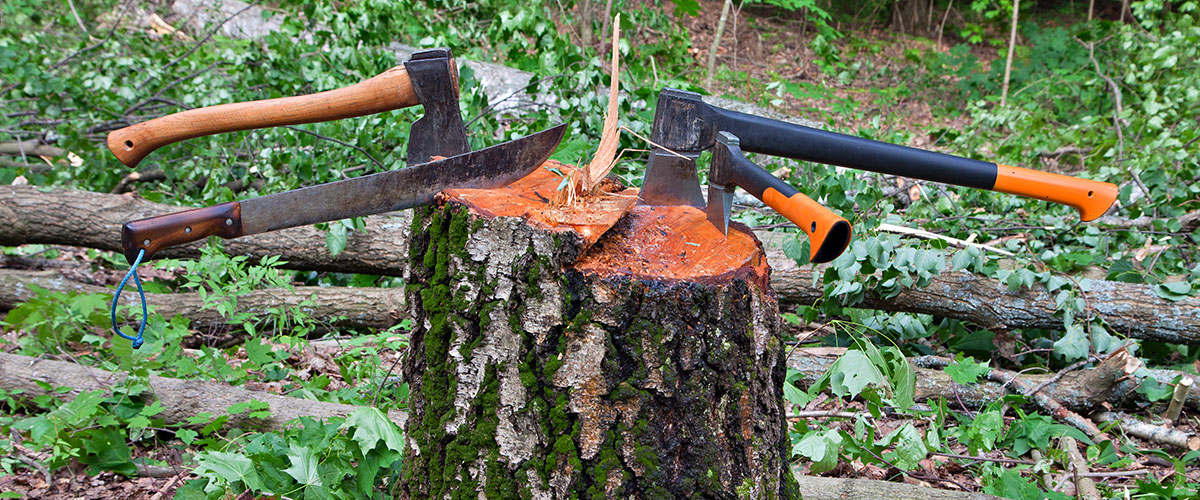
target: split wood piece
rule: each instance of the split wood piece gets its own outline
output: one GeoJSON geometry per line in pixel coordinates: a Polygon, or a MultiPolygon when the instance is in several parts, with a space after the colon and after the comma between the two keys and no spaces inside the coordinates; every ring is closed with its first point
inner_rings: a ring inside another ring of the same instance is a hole
{"type": "MultiPolygon", "coordinates": [[[[440,197],[440,205],[415,211],[406,282],[414,331],[401,370],[411,390],[402,497],[439,498],[453,490],[457,494],[562,499],[578,496],[614,498],[733,498],[739,492],[751,498],[799,498],[787,466],[788,449],[781,387],[785,373],[777,305],[766,284],[768,271],[759,244],[742,227],[727,242],[699,239],[716,233],[702,211],[689,207],[645,211],[637,207],[584,251],[588,240],[574,228],[557,229],[541,219],[553,207],[519,187],[486,191],[451,190],[440,197]],[[658,268],[648,261],[651,254],[666,260],[658,268]],[[708,232],[699,235],[687,228],[708,226],[708,232]],[[496,215],[530,213],[530,218],[496,215]],[[635,247],[642,253],[617,253],[635,247]]],[[[579,205],[585,212],[619,211],[599,200],[592,206],[586,198],[579,205]]]]}
{"type": "MultiPolygon", "coordinates": [[[[246,412],[229,416],[228,426],[269,430],[283,428],[287,422],[302,416],[321,418],[347,415],[356,408],[351,405],[314,401],[233,387],[222,383],[199,380],[184,380],[151,375],[149,382],[151,390],[144,396],[157,399],[163,405],[163,411],[155,416],[170,424],[180,424],[202,413],[210,413],[215,417],[227,414],[227,408],[234,404],[257,400],[269,404],[269,417],[252,419],[246,412]]],[[[84,391],[107,390],[122,383],[125,375],[64,361],[50,360],[0,352],[0,388],[7,391],[22,390],[25,398],[49,393],[65,400],[72,399],[84,391]],[[46,391],[36,382],[42,382],[52,387],[70,387],[71,391],[60,393],[46,391]]],[[[392,411],[388,416],[395,423],[402,426],[407,418],[404,412],[392,411]]]]}
{"type": "MultiPolygon", "coordinates": [[[[397,289],[346,287],[309,287],[297,286],[292,292],[282,289],[255,290],[238,297],[239,312],[265,315],[269,309],[298,307],[303,302],[311,300],[302,310],[312,318],[322,332],[331,328],[367,328],[386,329],[400,322],[407,313],[403,292],[397,289]]],[[[9,310],[36,297],[35,287],[60,292],[113,295],[113,289],[72,280],[60,271],[23,271],[0,268],[0,311],[9,310]]],[[[201,329],[226,325],[226,319],[213,308],[204,308],[204,301],[198,293],[149,293],[146,298],[151,309],[166,318],[182,315],[192,321],[192,328],[201,329]]],[[[138,300],[136,295],[127,294],[128,303],[133,304],[138,300]]]]}
{"type": "MultiPolygon", "coordinates": [[[[132,195],[107,195],[80,191],[56,189],[43,192],[32,186],[0,186],[0,246],[33,243],[82,246],[120,252],[119,236],[122,222],[178,211],[182,208],[149,202],[132,195]]],[[[1041,287],[1010,292],[1002,282],[962,272],[937,274],[926,288],[902,290],[896,297],[885,298],[869,290],[855,307],[887,311],[923,313],[970,322],[982,328],[997,330],[1024,328],[1062,329],[1062,319],[1056,316],[1055,298],[1041,287]]],[[[325,233],[310,226],[294,228],[227,241],[224,248],[231,254],[258,257],[273,255],[283,256],[287,268],[402,276],[409,251],[408,240],[411,212],[405,211],[365,218],[366,230],[349,233],[346,250],[334,257],[324,250],[325,233]]],[[[1094,280],[1087,299],[1099,318],[1105,320],[1113,330],[1133,338],[1194,345],[1200,343],[1200,297],[1189,297],[1173,303],[1157,297],[1149,285],[1094,280]]],[[[782,252],[782,241],[795,235],[762,231],[757,233],[772,267],[771,285],[784,305],[810,304],[824,297],[820,278],[826,267],[810,268],[800,268],[782,252]]],[[[190,258],[200,255],[198,243],[164,250],[165,257],[190,258]]],[[[1194,408],[1200,395],[1200,386],[1193,385],[1188,401],[1194,408]]]]}
{"type": "Polygon", "coordinates": [[[805,500],[877,500],[881,499],[904,500],[1001,500],[998,497],[982,493],[936,489],[916,486],[912,484],[861,479],[833,478],[801,475],[797,473],[795,477],[805,500]]]}
{"type": "Polygon", "coordinates": [[[1184,377],[1176,384],[1164,418],[1172,422],[1177,422],[1181,414],[1183,406],[1195,380],[1189,377],[1184,377]]]}
{"type": "Polygon", "coordinates": [[[627,212],[637,200],[637,189],[624,187],[612,179],[605,179],[594,193],[578,195],[578,203],[570,206],[557,206],[550,202],[563,184],[563,176],[554,171],[565,172],[573,167],[551,160],[540,168],[524,178],[501,188],[493,189],[459,189],[449,190],[439,196],[441,203],[448,199],[460,200],[485,218],[510,217],[522,218],[534,227],[569,237],[579,237],[580,251],[585,250],[592,245],[627,212]]]}
{"type": "Polygon", "coordinates": [[[1120,412],[1102,411],[1092,415],[1094,419],[1103,422],[1116,422],[1119,428],[1130,435],[1153,442],[1191,451],[1200,450],[1200,436],[1177,430],[1144,422],[1134,417],[1120,412]]]}
{"type": "MultiPolygon", "coordinates": [[[[1091,438],[1102,440],[1107,438],[1091,420],[1082,416],[1066,407],[1042,390],[1031,396],[1036,405],[1056,419],[1065,422],[1082,431],[1091,438]]],[[[1000,384],[1009,391],[1015,394],[1029,395],[1034,386],[1020,377],[1014,372],[997,368],[993,368],[987,373],[986,378],[1000,384]]],[[[933,356],[922,356],[913,360],[917,366],[944,368],[953,362],[949,359],[933,356]]]]}
{"type": "MultiPolygon", "coordinates": [[[[1101,408],[1106,404],[1119,405],[1136,400],[1139,380],[1131,376],[1142,364],[1134,357],[1123,351],[1090,368],[1067,373],[1055,381],[1055,374],[1020,374],[1019,382],[1028,387],[1036,387],[1046,384],[1039,393],[1059,402],[1068,410],[1079,413],[1088,413],[1101,408]]],[[[1000,381],[982,380],[975,384],[957,384],[942,368],[928,368],[929,362],[923,358],[910,358],[910,362],[916,367],[915,401],[945,398],[952,407],[960,404],[972,409],[978,409],[1003,397],[1007,392],[1000,381]]],[[[813,383],[826,373],[841,352],[824,352],[801,348],[792,350],[788,358],[788,367],[799,371],[805,383],[813,383]]]]}
{"type": "Polygon", "coordinates": [[[613,27],[609,98],[608,106],[599,145],[595,154],[587,166],[582,169],[579,181],[579,189],[575,191],[580,195],[592,192],[608,174],[616,164],[617,154],[620,138],[618,126],[619,94],[620,14],[617,14],[613,27]]]}
{"type": "Polygon", "coordinates": [[[1073,437],[1063,436],[1060,440],[1060,447],[1066,454],[1066,467],[1070,473],[1067,477],[1073,477],[1076,488],[1076,497],[1082,500],[1100,500],[1101,497],[1093,481],[1089,477],[1082,475],[1088,472],[1087,462],[1079,451],[1077,442],[1073,437]]]}

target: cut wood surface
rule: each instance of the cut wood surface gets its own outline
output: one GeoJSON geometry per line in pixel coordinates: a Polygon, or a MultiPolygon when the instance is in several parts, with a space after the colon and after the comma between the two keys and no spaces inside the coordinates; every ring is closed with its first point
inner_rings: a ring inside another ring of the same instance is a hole
{"type": "MultiPolygon", "coordinates": [[[[119,251],[120,225],[128,221],[183,209],[150,202],[131,195],[112,195],[57,189],[44,192],[33,186],[0,186],[0,244],[40,243],[79,246],[119,251]]],[[[1000,281],[963,272],[936,274],[928,287],[906,290],[888,300],[869,292],[857,307],[898,312],[915,312],[962,320],[990,329],[1041,328],[1062,329],[1062,319],[1056,315],[1054,296],[1040,287],[1012,292],[1000,281]]],[[[309,225],[227,241],[224,246],[230,254],[257,257],[280,254],[290,268],[400,276],[409,252],[407,235],[412,213],[401,212],[365,218],[366,230],[350,233],[345,251],[333,257],[325,249],[325,234],[309,225]]],[[[1086,298],[1098,317],[1104,319],[1114,331],[1135,338],[1186,344],[1200,344],[1200,298],[1192,296],[1173,303],[1155,296],[1152,286],[1108,281],[1093,281],[1086,298]]],[[[811,304],[822,298],[822,285],[814,283],[812,267],[800,268],[782,253],[782,241],[793,234],[760,231],[755,233],[763,243],[772,270],[771,285],[784,305],[811,304]]],[[[163,250],[165,257],[194,257],[200,254],[198,245],[192,244],[163,250]]],[[[823,274],[823,266],[814,271],[823,274]]]]}
{"type": "MultiPolygon", "coordinates": [[[[348,415],[356,407],[349,405],[308,400],[240,388],[221,383],[201,380],[188,380],[151,376],[149,380],[152,396],[162,403],[163,411],[155,416],[170,424],[184,423],[189,418],[207,412],[215,416],[226,415],[228,407],[234,404],[256,400],[269,404],[269,416],[262,418],[250,418],[247,413],[229,415],[229,427],[272,429],[280,428],[289,421],[302,416],[321,418],[348,415]]],[[[26,397],[49,393],[35,382],[42,382],[54,387],[70,387],[71,391],[57,395],[64,399],[72,399],[82,391],[107,390],[123,382],[125,375],[64,361],[45,359],[0,352],[0,388],[10,391],[23,390],[26,397]]],[[[407,416],[404,412],[393,411],[387,416],[399,425],[403,425],[407,416]]]]}
{"type": "MultiPolygon", "coordinates": [[[[400,322],[406,314],[403,291],[386,288],[310,287],[297,286],[292,292],[282,289],[264,289],[251,291],[238,297],[239,312],[264,313],[273,308],[295,307],[312,298],[302,309],[321,327],[388,328],[400,322]]],[[[20,303],[32,299],[36,294],[35,287],[61,292],[113,294],[114,289],[73,280],[59,271],[25,271],[0,268],[0,311],[11,309],[20,303]]],[[[223,325],[227,321],[213,308],[204,308],[204,302],[198,293],[152,294],[147,294],[147,302],[152,309],[168,319],[179,314],[191,320],[193,328],[223,325]]],[[[123,296],[132,304],[137,298],[136,294],[127,293],[123,296]]]]}

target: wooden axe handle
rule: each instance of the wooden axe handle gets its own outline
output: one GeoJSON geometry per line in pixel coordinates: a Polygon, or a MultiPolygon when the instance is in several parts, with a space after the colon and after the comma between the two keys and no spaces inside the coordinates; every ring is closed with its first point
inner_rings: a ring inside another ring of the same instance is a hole
{"type": "Polygon", "coordinates": [[[404,66],[400,65],[362,82],[343,88],[307,95],[219,105],[188,110],[161,117],[110,132],[107,138],[107,146],[123,164],[133,168],[148,154],[163,146],[200,136],[250,129],[326,121],[378,113],[415,105],[419,102],[404,66]]]}

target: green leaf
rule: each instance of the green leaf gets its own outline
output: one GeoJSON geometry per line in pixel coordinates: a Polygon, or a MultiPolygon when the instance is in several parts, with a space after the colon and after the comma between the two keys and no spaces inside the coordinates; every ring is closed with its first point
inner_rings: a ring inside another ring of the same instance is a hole
{"type": "Polygon", "coordinates": [[[347,244],[347,236],[346,227],[340,223],[331,223],[326,234],[326,246],[329,251],[331,256],[337,256],[344,250],[347,244]]]}
{"type": "Polygon", "coordinates": [[[1155,285],[1154,290],[1159,297],[1170,301],[1178,301],[1183,299],[1189,297],[1192,289],[1190,284],[1185,281],[1174,282],[1155,285]]]}
{"type": "Polygon", "coordinates": [[[674,15],[679,16],[685,15],[692,16],[697,16],[700,12],[701,8],[698,0],[671,0],[675,5],[674,15]]]}
{"type": "Polygon", "coordinates": [[[880,371],[861,350],[848,350],[830,367],[830,390],[836,395],[846,397],[854,397],[861,393],[867,386],[872,385],[879,387],[886,387],[886,379],[880,371]]]}
{"type": "Polygon", "coordinates": [[[1053,344],[1053,348],[1054,352],[1062,356],[1068,361],[1072,361],[1084,358],[1089,354],[1091,345],[1090,341],[1082,326],[1077,324],[1073,324],[1068,327],[1065,335],[1053,344]]]}
{"type": "Polygon", "coordinates": [[[378,409],[371,407],[358,407],[348,416],[341,428],[354,428],[353,439],[359,443],[360,450],[364,453],[373,449],[379,441],[383,441],[386,447],[394,451],[403,451],[403,437],[396,425],[392,422],[378,409]]]}
{"type": "Polygon", "coordinates": [[[944,371],[951,377],[953,381],[959,384],[974,384],[991,370],[987,363],[977,363],[973,357],[968,356],[964,358],[962,354],[958,354],[955,360],[956,362],[945,367],[944,371]]]}
{"type": "Polygon", "coordinates": [[[192,443],[199,434],[193,430],[189,429],[181,429],[176,431],[176,438],[180,439],[184,443],[187,445],[191,445],[192,443]]]}
{"type": "Polygon", "coordinates": [[[802,391],[797,388],[789,381],[785,381],[784,386],[784,394],[787,402],[796,405],[803,406],[811,402],[813,398],[803,391],[802,391]]]}
{"type": "Polygon", "coordinates": [[[194,472],[200,476],[210,473],[230,484],[240,482],[248,488],[255,490],[263,490],[263,485],[257,474],[255,467],[251,459],[240,453],[230,453],[215,451],[203,451],[195,455],[198,466],[194,472]]]}
{"type": "Polygon", "coordinates": [[[127,476],[135,476],[137,469],[131,458],[131,450],[127,444],[124,433],[115,428],[108,427],[95,430],[89,433],[84,441],[84,448],[87,453],[79,459],[82,463],[89,465],[95,472],[106,471],[111,471],[127,476]]]}
{"type": "Polygon", "coordinates": [[[294,443],[289,443],[290,451],[287,456],[291,462],[292,466],[283,471],[291,476],[299,483],[306,486],[321,486],[322,484],[317,471],[317,459],[315,453],[309,448],[305,446],[300,446],[294,443]]]}
{"type": "Polygon", "coordinates": [[[897,467],[907,470],[915,469],[920,461],[926,458],[928,451],[920,434],[912,424],[908,422],[884,438],[888,444],[894,444],[895,449],[894,462],[897,467]]]}

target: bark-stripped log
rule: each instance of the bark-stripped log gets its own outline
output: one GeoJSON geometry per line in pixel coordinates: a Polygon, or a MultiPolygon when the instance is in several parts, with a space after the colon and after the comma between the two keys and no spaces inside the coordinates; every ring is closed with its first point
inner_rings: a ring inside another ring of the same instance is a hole
{"type": "MultiPolygon", "coordinates": [[[[284,289],[270,289],[254,290],[238,297],[239,312],[266,314],[269,309],[301,307],[301,311],[310,316],[320,331],[326,328],[387,328],[399,323],[407,314],[402,290],[386,288],[318,287],[297,286],[290,292],[284,289]]],[[[112,295],[114,289],[71,280],[58,271],[24,271],[0,268],[0,311],[8,310],[36,296],[36,287],[58,292],[112,295]]],[[[181,315],[191,320],[194,328],[215,327],[224,325],[226,321],[215,308],[204,308],[204,302],[197,293],[179,293],[165,294],[147,293],[147,301],[152,310],[167,318],[181,315]]],[[[126,299],[136,300],[136,294],[125,294],[126,299]]]]}
{"type": "MultiPolygon", "coordinates": [[[[1129,376],[1126,360],[1134,358],[1126,355],[1108,359],[1094,367],[1063,374],[1059,380],[1050,382],[1038,392],[1058,402],[1069,410],[1081,413],[1091,412],[1107,404],[1120,406],[1137,398],[1136,390],[1141,381],[1135,377],[1129,376]]],[[[915,401],[923,401],[929,399],[945,398],[952,406],[963,405],[969,408],[978,409],[1003,397],[1008,392],[1000,382],[984,379],[975,384],[958,384],[942,369],[921,367],[914,364],[916,373],[915,401]]],[[[803,349],[797,349],[788,356],[788,367],[799,371],[804,382],[813,383],[826,373],[836,358],[829,356],[810,355],[803,349]]],[[[1020,384],[1029,387],[1038,387],[1054,378],[1057,374],[1020,374],[1020,384]]]]}
{"type": "MultiPolygon", "coordinates": [[[[215,418],[224,415],[229,415],[228,427],[263,429],[281,429],[288,421],[304,416],[319,418],[348,415],[356,407],[349,405],[314,401],[243,389],[216,382],[197,380],[188,380],[151,376],[149,380],[151,391],[143,395],[161,402],[164,411],[154,416],[170,424],[186,423],[189,418],[208,412],[215,418]],[[269,416],[262,418],[251,418],[248,413],[227,414],[228,406],[255,400],[269,404],[269,416]]],[[[53,394],[62,399],[72,399],[83,391],[108,390],[121,383],[126,376],[69,362],[37,358],[0,352],[0,388],[9,391],[22,390],[25,398],[50,393],[36,383],[43,382],[52,387],[70,387],[70,392],[53,394]]],[[[393,410],[388,417],[399,425],[403,425],[407,414],[393,410]]],[[[209,422],[194,425],[199,428],[209,422]]]]}
{"type": "MultiPolygon", "coordinates": [[[[638,208],[600,238],[607,223],[563,216],[545,203],[561,179],[543,173],[498,191],[447,191],[439,208],[418,210],[414,216],[407,283],[414,330],[402,370],[411,387],[410,414],[401,498],[487,497],[492,498],[736,498],[798,498],[787,467],[786,435],[782,407],[783,355],[776,304],[767,286],[767,269],[758,244],[748,232],[732,231],[728,244],[711,237],[716,231],[698,208],[638,208]]],[[[580,208],[578,215],[621,215],[633,199],[628,192],[622,200],[605,194],[580,208]]]]}
{"type": "Polygon", "coordinates": [[[1002,500],[998,497],[982,493],[945,490],[915,486],[910,484],[861,479],[831,478],[815,476],[808,476],[796,474],[796,478],[805,500],[879,500],[883,499],[904,500],[1002,500]]]}
{"type": "MultiPolygon", "coordinates": [[[[128,195],[111,195],[69,190],[55,190],[44,193],[31,186],[0,186],[0,245],[39,243],[82,246],[119,251],[120,226],[124,221],[181,210],[177,207],[153,203],[128,195]]],[[[1055,298],[1041,288],[1010,292],[1002,282],[961,272],[938,274],[927,287],[902,291],[897,297],[884,299],[870,292],[858,307],[891,311],[917,312],[972,322],[984,328],[1004,329],[1027,328],[1061,329],[1063,320],[1055,315],[1055,298]]],[[[307,226],[251,236],[225,242],[230,254],[251,256],[282,255],[289,268],[401,276],[408,253],[406,233],[412,214],[400,211],[388,216],[366,217],[367,230],[350,234],[345,251],[334,257],[324,250],[325,233],[307,226]]],[[[1095,280],[1086,296],[1097,314],[1117,332],[1136,338],[1186,344],[1200,344],[1200,296],[1171,302],[1156,297],[1151,286],[1095,280]]],[[[810,304],[822,298],[823,286],[814,283],[811,268],[800,269],[782,253],[780,241],[793,235],[758,231],[773,270],[771,284],[783,305],[810,304]]],[[[199,255],[198,246],[190,245],[165,250],[165,256],[192,257],[199,255]]]]}
{"type": "Polygon", "coordinates": [[[1092,416],[1097,421],[1108,423],[1116,422],[1120,429],[1127,433],[1136,437],[1157,443],[1164,444],[1191,451],[1200,450],[1200,436],[1195,435],[1179,430],[1151,424],[1143,422],[1135,417],[1119,412],[1102,411],[1092,416]]]}

